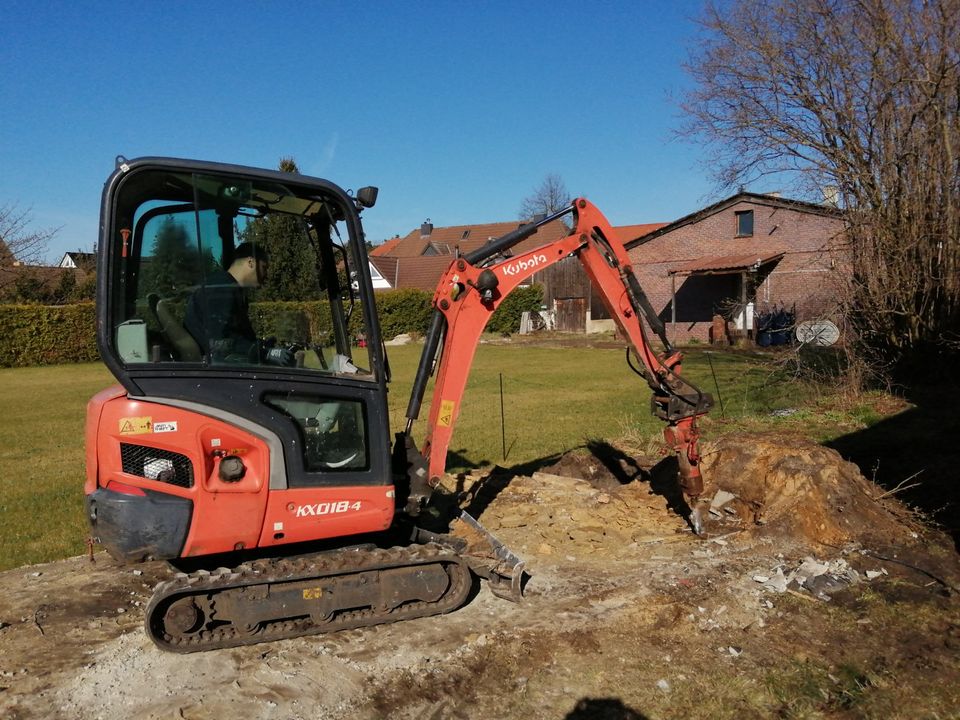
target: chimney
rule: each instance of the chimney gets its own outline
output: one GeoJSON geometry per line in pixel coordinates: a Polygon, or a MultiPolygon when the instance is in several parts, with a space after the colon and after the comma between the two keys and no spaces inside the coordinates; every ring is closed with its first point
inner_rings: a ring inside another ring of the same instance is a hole
{"type": "Polygon", "coordinates": [[[426,238],[431,236],[433,228],[433,225],[428,217],[425,222],[422,223],[421,228],[421,238],[426,238]]]}

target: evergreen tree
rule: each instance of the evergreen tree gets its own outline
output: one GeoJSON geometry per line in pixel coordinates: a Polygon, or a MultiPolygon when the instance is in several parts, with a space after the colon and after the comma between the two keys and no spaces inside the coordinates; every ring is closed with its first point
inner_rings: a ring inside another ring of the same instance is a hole
{"type": "Polygon", "coordinates": [[[154,239],[151,257],[144,265],[141,287],[147,292],[155,292],[163,296],[168,296],[178,292],[182,292],[199,283],[203,275],[213,267],[213,258],[207,253],[202,257],[183,226],[170,216],[163,221],[154,239]]]}
{"type": "MultiPolygon", "coordinates": [[[[306,234],[306,226],[299,218],[283,215],[272,215],[250,221],[239,233],[241,241],[257,242],[267,251],[270,261],[270,270],[266,282],[258,295],[261,300],[296,300],[315,299],[320,296],[316,273],[316,254],[306,234]]],[[[286,157],[280,160],[279,169],[284,172],[298,174],[299,170],[293,158],[286,157]]]]}

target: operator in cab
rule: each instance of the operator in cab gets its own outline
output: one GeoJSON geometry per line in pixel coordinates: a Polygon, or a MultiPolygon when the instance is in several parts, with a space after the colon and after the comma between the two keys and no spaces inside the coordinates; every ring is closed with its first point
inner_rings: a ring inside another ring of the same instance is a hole
{"type": "Polygon", "coordinates": [[[235,248],[232,262],[227,270],[220,270],[208,276],[203,284],[194,291],[187,304],[184,326],[197,342],[204,354],[214,362],[269,364],[280,366],[292,366],[295,362],[294,352],[285,348],[266,348],[257,337],[251,322],[249,312],[249,290],[259,287],[265,282],[269,268],[269,258],[264,248],[257,243],[245,242],[235,248]]]}

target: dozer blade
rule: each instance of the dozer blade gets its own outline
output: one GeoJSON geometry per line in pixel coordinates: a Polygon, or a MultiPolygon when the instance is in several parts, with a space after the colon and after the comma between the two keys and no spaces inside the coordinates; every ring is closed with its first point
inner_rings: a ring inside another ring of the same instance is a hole
{"type": "Polygon", "coordinates": [[[524,562],[475,519],[465,511],[461,511],[461,515],[453,522],[450,534],[466,542],[466,546],[460,553],[472,570],[478,575],[487,579],[491,590],[496,596],[518,603],[522,597],[525,571],[524,562]]]}

